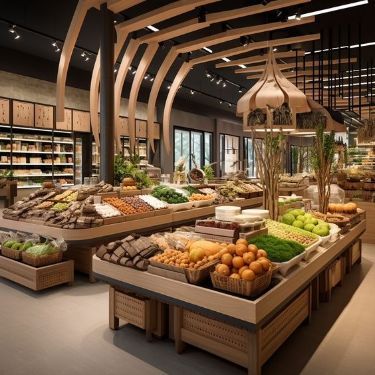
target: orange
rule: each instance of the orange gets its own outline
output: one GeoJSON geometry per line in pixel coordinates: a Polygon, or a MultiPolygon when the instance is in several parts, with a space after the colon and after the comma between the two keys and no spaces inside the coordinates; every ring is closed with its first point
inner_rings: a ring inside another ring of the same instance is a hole
{"type": "Polygon", "coordinates": [[[245,263],[244,264],[244,259],[240,256],[235,256],[232,261],[234,267],[238,269],[242,268],[243,267],[245,263]]]}
{"type": "Polygon", "coordinates": [[[241,279],[240,275],[237,273],[232,273],[230,276],[230,278],[239,279],[241,279]]]}
{"type": "Polygon", "coordinates": [[[221,263],[226,265],[230,267],[232,266],[232,260],[233,258],[231,254],[227,253],[226,253],[221,256],[221,263]]]}
{"type": "Polygon", "coordinates": [[[266,259],[268,256],[268,255],[266,251],[262,249],[259,249],[257,253],[257,258],[265,257],[266,259]]]}
{"type": "Polygon", "coordinates": [[[230,275],[230,270],[228,266],[224,264],[220,264],[217,268],[217,272],[223,275],[228,276],[230,275]]]}
{"type": "Polygon", "coordinates": [[[242,267],[238,270],[238,274],[241,276],[243,271],[246,270],[248,270],[248,266],[244,266],[242,267]]]}
{"type": "Polygon", "coordinates": [[[239,256],[244,256],[242,255],[248,251],[248,250],[247,246],[243,244],[240,244],[236,245],[236,254],[239,256]]]}
{"type": "Polygon", "coordinates": [[[243,259],[246,264],[250,264],[251,262],[255,261],[256,257],[254,253],[250,252],[248,252],[243,255],[243,259]]]}
{"type": "Polygon", "coordinates": [[[244,280],[252,281],[253,280],[256,278],[256,274],[251,270],[247,269],[242,272],[241,278],[244,280]]]}
{"type": "Polygon", "coordinates": [[[251,245],[248,245],[248,251],[249,251],[255,254],[255,255],[257,254],[257,250],[258,250],[257,246],[253,244],[249,244],[251,245]]]}
{"type": "Polygon", "coordinates": [[[242,244],[248,246],[248,243],[246,239],[239,239],[236,241],[236,245],[242,244]]]}
{"type": "Polygon", "coordinates": [[[236,245],[232,244],[229,244],[227,247],[227,251],[231,254],[233,254],[231,255],[235,254],[236,249],[236,245]]]}
{"type": "Polygon", "coordinates": [[[256,275],[259,275],[263,273],[263,268],[261,263],[257,261],[253,261],[249,266],[249,269],[253,271],[256,275]]]}

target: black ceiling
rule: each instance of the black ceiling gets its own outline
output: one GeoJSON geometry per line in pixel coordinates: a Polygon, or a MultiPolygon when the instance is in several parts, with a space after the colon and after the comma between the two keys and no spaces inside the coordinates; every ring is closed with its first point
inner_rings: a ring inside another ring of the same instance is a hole
{"type": "MultiPolygon", "coordinates": [[[[59,54],[55,52],[51,44],[53,40],[64,41],[77,1],[75,0],[54,1],[48,0],[13,0],[3,1],[0,17],[0,68],[23,74],[27,74],[43,79],[54,81],[56,76],[59,54]],[[15,40],[8,30],[10,24],[15,24],[21,37],[15,40]]],[[[215,69],[215,62],[195,66],[183,83],[184,88],[178,91],[177,103],[187,102],[196,110],[205,111],[234,112],[234,105],[230,109],[227,103],[236,103],[242,94],[238,93],[239,86],[249,89],[254,82],[246,80],[246,75],[234,74],[234,68],[215,69]],[[210,81],[204,76],[206,71],[212,72],[237,85],[228,84],[225,88],[210,81]],[[195,90],[195,95],[190,95],[190,89],[195,90]],[[219,104],[219,98],[225,103],[219,104]]],[[[317,16],[315,23],[291,28],[269,34],[259,34],[252,36],[255,41],[314,33],[323,31],[323,47],[327,48],[330,27],[332,31],[332,46],[338,46],[339,27],[341,27],[341,44],[347,44],[348,31],[350,27],[351,44],[358,43],[360,24],[362,43],[375,42],[375,30],[373,26],[375,11],[375,0],[370,0],[368,5],[317,16]]],[[[77,48],[74,52],[68,76],[68,83],[74,86],[88,89],[95,56],[91,56],[90,60],[85,62],[81,56],[83,50],[96,54],[99,47],[99,28],[100,12],[92,8],[87,16],[77,43],[77,48]]],[[[258,16],[244,17],[227,22],[228,27],[235,28],[277,21],[276,12],[268,12],[258,16]]],[[[311,11],[354,2],[341,0],[314,0],[300,7],[288,8],[284,11],[291,16],[299,9],[304,13],[311,11]]],[[[149,10],[155,9],[170,2],[165,0],[152,0],[143,3],[128,10],[117,16],[119,21],[132,18],[149,10]]],[[[224,0],[205,6],[205,10],[209,13],[257,4],[261,1],[239,0],[224,0]]],[[[223,30],[224,24],[215,24],[205,29],[174,39],[175,44],[218,33],[223,30]]],[[[156,25],[159,29],[196,17],[198,11],[192,11],[156,25]]],[[[160,48],[147,72],[155,74],[171,44],[167,43],[164,49],[160,48]]],[[[362,63],[365,67],[375,56],[375,46],[362,48],[362,63]]],[[[241,43],[237,40],[210,47],[215,53],[228,48],[238,47],[241,43]]],[[[170,82],[187,56],[181,56],[173,66],[167,77],[170,82]]],[[[151,83],[144,81],[141,97],[146,101],[151,83]]],[[[132,65],[136,67],[145,48],[140,48],[132,65]]],[[[192,53],[193,58],[207,53],[202,50],[192,53]]],[[[168,82],[163,87],[161,101],[165,98],[168,82]]],[[[137,36],[152,32],[144,29],[137,31],[137,36]]],[[[304,50],[312,50],[312,43],[303,45],[304,50]]],[[[352,57],[358,55],[358,49],[352,49],[352,57]]],[[[316,49],[320,49],[320,42],[317,42],[316,49]]],[[[247,56],[238,55],[234,59],[247,56]]],[[[133,79],[129,73],[127,80],[133,79]]],[[[124,90],[124,97],[129,93],[124,90]]]]}

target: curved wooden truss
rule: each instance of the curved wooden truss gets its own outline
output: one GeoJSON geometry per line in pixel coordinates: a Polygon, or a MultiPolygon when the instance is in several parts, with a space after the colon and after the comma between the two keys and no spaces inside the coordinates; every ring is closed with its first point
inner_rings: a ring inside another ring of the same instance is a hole
{"type": "MultiPolygon", "coordinates": [[[[208,14],[202,22],[196,18],[172,26],[152,34],[140,38],[135,42],[129,43],[116,78],[115,95],[116,106],[115,111],[116,118],[118,118],[120,106],[120,97],[128,68],[140,44],[145,43],[149,44],[158,42],[201,29],[215,23],[231,19],[238,18],[304,3],[312,0],[276,0],[264,6],[260,4],[232,10],[208,14]]],[[[203,5],[219,1],[220,0],[180,0],[154,10],[117,25],[116,24],[117,40],[115,47],[115,59],[117,59],[126,40],[132,32],[192,10],[203,5]]],[[[88,9],[92,7],[99,7],[103,0],[80,0],[67,36],[60,62],[58,79],[57,98],[57,119],[63,121],[64,93],[67,69],[78,34],[88,9]]],[[[186,43],[180,48],[172,49],[162,64],[155,78],[150,95],[148,113],[148,127],[151,145],[153,148],[153,125],[156,99],[162,83],[169,69],[175,60],[178,54],[210,45],[209,38],[201,38],[200,40],[186,43]]],[[[100,50],[94,66],[90,90],[90,112],[92,128],[96,141],[99,145],[99,118],[98,120],[100,50]]],[[[143,2],[145,0],[107,0],[108,8],[116,13],[143,2]]],[[[253,32],[251,28],[243,28],[236,30],[231,30],[217,35],[219,43],[253,32]]],[[[149,48],[142,58],[142,71],[146,70],[156,52],[155,47],[149,48]]],[[[131,101],[136,103],[140,86],[135,78],[131,89],[135,88],[131,101]]],[[[134,132],[135,119],[129,118],[129,130],[132,139],[134,132]]],[[[283,27],[269,25],[265,32],[283,27]]],[[[130,111],[130,117],[135,116],[135,109],[130,111]]],[[[142,76],[139,72],[138,77],[142,76]]]]}

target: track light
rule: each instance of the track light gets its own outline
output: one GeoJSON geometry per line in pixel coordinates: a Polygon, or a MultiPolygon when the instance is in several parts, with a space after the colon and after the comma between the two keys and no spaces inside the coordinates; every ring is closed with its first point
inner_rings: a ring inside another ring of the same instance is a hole
{"type": "Polygon", "coordinates": [[[206,72],[206,76],[207,78],[211,78],[211,74],[207,71],[206,72]]]}
{"type": "Polygon", "coordinates": [[[212,82],[216,79],[215,78],[213,75],[210,79],[210,82],[212,82]]]}
{"type": "Polygon", "coordinates": [[[220,77],[218,77],[216,81],[217,86],[218,85],[222,82],[222,78],[220,77]]]}
{"type": "Polygon", "coordinates": [[[171,85],[168,85],[167,88],[169,91],[171,87],[171,85]]]}
{"type": "Polygon", "coordinates": [[[282,14],[283,16],[283,11],[279,9],[279,10],[276,11],[276,18],[279,18],[277,19],[281,18],[282,14]]]}
{"type": "Polygon", "coordinates": [[[194,90],[190,90],[190,94],[193,95],[195,94],[195,91],[194,90]]]}
{"type": "Polygon", "coordinates": [[[273,47],[273,52],[277,52],[278,50],[278,48],[277,47],[273,47]]]}
{"type": "Polygon", "coordinates": [[[133,72],[132,70],[132,75],[135,75],[136,73],[136,69],[134,68],[133,72]]]}
{"type": "Polygon", "coordinates": [[[150,76],[150,77],[149,81],[152,82],[154,81],[155,77],[154,76],[150,76]]]}
{"type": "Polygon", "coordinates": [[[147,74],[144,76],[144,80],[148,80],[149,76],[149,74],[147,74]]]}
{"type": "Polygon", "coordinates": [[[224,89],[227,85],[225,81],[224,82],[223,80],[222,86],[224,89]]]}
{"type": "Polygon", "coordinates": [[[90,59],[90,54],[88,52],[84,51],[81,53],[81,56],[85,62],[88,62],[90,59]]]}
{"type": "Polygon", "coordinates": [[[223,101],[221,100],[219,100],[219,104],[223,104],[223,101]]]}
{"type": "Polygon", "coordinates": [[[114,68],[114,73],[117,73],[118,69],[116,68],[114,68]]]}
{"type": "Polygon", "coordinates": [[[299,9],[296,13],[295,18],[296,20],[300,21],[302,17],[301,12],[299,9]]]}
{"type": "Polygon", "coordinates": [[[240,39],[240,44],[244,47],[248,45],[249,43],[249,37],[247,36],[241,36],[240,39]]]}
{"type": "Polygon", "coordinates": [[[185,60],[185,62],[189,62],[192,54],[192,52],[187,52],[185,60]]]}
{"type": "Polygon", "coordinates": [[[131,72],[133,68],[134,67],[130,66],[128,67],[128,71],[130,71],[131,72]]]}
{"type": "Polygon", "coordinates": [[[57,53],[61,51],[61,50],[59,46],[57,41],[52,42],[51,44],[53,47],[55,52],[57,53]]]}
{"type": "Polygon", "coordinates": [[[238,94],[239,92],[240,94],[243,93],[243,89],[241,86],[238,90],[238,94]]]}
{"type": "Polygon", "coordinates": [[[228,103],[228,107],[231,108],[232,106],[232,104],[230,103],[228,103]]]}
{"type": "Polygon", "coordinates": [[[13,25],[9,27],[8,32],[14,36],[12,37],[16,40],[20,39],[21,36],[20,35],[16,30],[16,25],[13,25]]]}

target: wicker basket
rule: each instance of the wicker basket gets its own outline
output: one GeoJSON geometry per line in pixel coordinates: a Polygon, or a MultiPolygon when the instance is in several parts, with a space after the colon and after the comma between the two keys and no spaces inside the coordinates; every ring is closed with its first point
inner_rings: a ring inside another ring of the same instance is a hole
{"type": "Polygon", "coordinates": [[[240,280],[221,275],[216,272],[211,272],[210,274],[212,283],[215,288],[227,291],[235,294],[239,294],[244,296],[251,297],[261,294],[264,290],[268,288],[271,282],[273,271],[271,267],[266,273],[252,281],[240,280]]]}
{"type": "Polygon", "coordinates": [[[22,251],[13,249],[6,247],[1,246],[1,254],[6,257],[12,259],[17,260],[21,260],[22,258],[22,251]]]}
{"type": "Polygon", "coordinates": [[[24,252],[22,252],[22,261],[25,263],[34,267],[40,267],[49,265],[61,262],[62,260],[63,255],[61,251],[58,252],[53,254],[48,255],[36,256],[29,255],[28,253],[24,252]]]}

